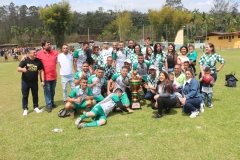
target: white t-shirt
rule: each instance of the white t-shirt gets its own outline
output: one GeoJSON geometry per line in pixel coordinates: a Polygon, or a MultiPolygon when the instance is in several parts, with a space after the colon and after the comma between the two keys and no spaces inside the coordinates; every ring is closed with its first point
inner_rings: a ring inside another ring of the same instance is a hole
{"type": "Polygon", "coordinates": [[[63,53],[62,53],[58,55],[57,61],[60,65],[60,73],[61,77],[63,75],[73,75],[73,56],[70,54],[69,53],[66,55],[63,53]]]}
{"type": "Polygon", "coordinates": [[[124,61],[125,61],[127,57],[126,58],[126,54],[124,50],[120,51],[121,50],[117,51],[116,56],[117,56],[116,61],[116,71],[119,72],[124,65],[124,61]]]}
{"type": "Polygon", "coordinates": [[[105,65],[107,61],[107,57],[111,56],[112,58],[112,49],[109,49],[107,50],[104,49],[100,52],[103,58],[103,62],[105,65]]]}

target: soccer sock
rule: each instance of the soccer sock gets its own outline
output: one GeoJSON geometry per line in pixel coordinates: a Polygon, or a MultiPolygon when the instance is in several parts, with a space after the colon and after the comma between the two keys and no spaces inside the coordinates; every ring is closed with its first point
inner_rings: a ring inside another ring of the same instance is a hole
{"type": "Polygon", "coordinates": [[[98,120],[99,121],[95,121],[88,123],[84,124],[84,127],[93,127],[100,126],[100,121],[98,120]]]}
{"type": "Polygon", "coordinates": [[[89,117],[88,114],[88,112],[85,113],[79,117],[82,119],[84,119],[89,117]]]}

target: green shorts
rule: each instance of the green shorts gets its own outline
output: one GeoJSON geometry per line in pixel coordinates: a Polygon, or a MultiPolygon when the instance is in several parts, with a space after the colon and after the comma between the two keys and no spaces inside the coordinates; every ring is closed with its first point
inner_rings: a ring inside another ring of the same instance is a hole
{"type": "Polygon", "coordinates": [[[125,91],[122,95],[123,96],[119,99],[121,99],[121,103],[124,105],[130,105],[130,102],[126,93],[125,91]]]}
{"type": "Polygon", "coordinates": [[[74,102],[72,102],[72,103],[74,107],[74,109],[86,109],[86,102],[88,101],[84,100],[79,104],[78,104],[74,102]]]}
{"type": "Polygon", "coordinates": [[[101,95],[100,95],[96,97],[94,97],[94,99],[96,102],[97,103],[103,100],[105,98],[101,95]]]}
{"type": "Polygon", "coordinates": [[[95,105],[91,111],[89,112],[93,112],[95,115],[95,117],[93,117],[93,120],[97,121],[98,120],[103,119],[107,121],[107,117],[106,117],[104,112],[101,106],[99,105],[95,105]]]}

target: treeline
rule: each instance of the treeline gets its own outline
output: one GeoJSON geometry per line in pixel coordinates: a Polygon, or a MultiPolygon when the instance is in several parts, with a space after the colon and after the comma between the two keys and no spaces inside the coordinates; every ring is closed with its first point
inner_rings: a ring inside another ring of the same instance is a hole
{"type": "MultiPolygon", "coordinates": [[[[74,11],[72,23],[69,24],[66,34],[66,41],[71,42],[77,42],[79,38],[87,35],[88,34],[97,36],[98,39],[117,40],[126,40],[130,38],[137,40],[149,35],[153,40],[160,41],[173,41],[177,32],[180,28],[184,28],[185,38],[188,42],[191,42],[195,36],[200,36],[210,32],[229,32],[240,31],[240,15],[237,9],[238,4],[231,1],[221,0],[222,1],[214,0],[213,2],[213,6],[209,13],[200,12],[197,8],[190,12],[182,6],[177,8],[172,5],[165,5],[159,10],[149,10],[148,13],[143,13],[136,11],[131,11],[109,10],[105,11],[101,6],[97,11],[84,13],[74,11]]],[[[9,5],[0,6],[0,44],[9,43],[16,43],[20,45],[23,45],[27,43],[39,43],[41,40],[46,39],[54,41],[52,34],[47,30],[45,28],[43,23],[40,18],[39,6],[25,6],[27,5],[18,6],[11,2],[9,5]]]]}

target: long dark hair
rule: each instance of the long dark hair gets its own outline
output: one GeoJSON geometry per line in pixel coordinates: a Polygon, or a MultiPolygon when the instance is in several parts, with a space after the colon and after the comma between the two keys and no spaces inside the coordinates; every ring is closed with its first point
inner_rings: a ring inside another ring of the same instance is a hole
{"type": "Polygon", "coordinates": [[[153,51],[151,47],[147,47],[146,50],[145,60],[149,60],[148,54],[148,50],[149,48],[153,51]]]}
{"type": "Polygon", "coordinates": [[[160,45],[160,52],[161,56],[163,56],[162,49],[162,47],[160,43],[156,43],[154,46],[154,58],[156,58],[157,52],[157,46],[160,45]]]}
{"type": "Polygon", "coordinates": [[[135,47],[138,46],[139,46],[139,51],[141,54],[141,48],[139,44],[136,44],[134,47],[134,53],[137,53],[135,51],[135,47]]]}
{"type": "MultiPolygon", "coordinates": [[[[178,56],[175,49],[175,45],[173,43],[169,43],[168,46],[168,47],[171,46],[173,47],[172,53],[173,59],[176,65],[177,63],[177,58],[178,56]]],[[[169,53],[169,50],[168,51],[169,53]]]]}
{"type": "MultiPolygon", "coordinates": [[[[164,71],[163,71],[159,73],[159,78],[161,73],[164,74],[165,78],[165,80],[169,80],[168,73],[167,73],[164,71]]],[[[157,84],[158,86],[161,82],[162,81],[158,80],[157,84]]]]}
{"type": "Polygon", "coordinates": [[[172,82],[171,81],[167,79],[166,81],[165,79],[165,84],[164,82],[165,86],[164,91],[166,93],[170,93],[171,95],[174,91],[173,92],[172,82]]]}

